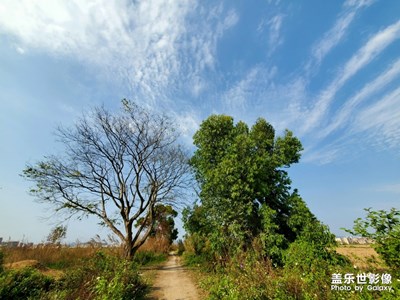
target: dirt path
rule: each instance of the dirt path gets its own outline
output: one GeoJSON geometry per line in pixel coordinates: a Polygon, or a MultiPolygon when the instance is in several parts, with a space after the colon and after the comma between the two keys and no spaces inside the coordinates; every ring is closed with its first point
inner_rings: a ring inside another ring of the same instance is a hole
{"type": "Polygon", "coordinates": [[[196,287],[189,276],[188,271],[181,265],[180,257],[176,256],[169,256],[167,263],[158,270],[154,284],[149,299],[153,300],[157,299],[162,300],[196,300],[200,299],[197,291],[196,287]]]}

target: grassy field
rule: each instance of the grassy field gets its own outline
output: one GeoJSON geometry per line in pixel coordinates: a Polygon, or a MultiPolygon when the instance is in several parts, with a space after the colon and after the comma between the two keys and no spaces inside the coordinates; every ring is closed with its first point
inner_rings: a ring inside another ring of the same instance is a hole
{"type": "Polygon", "coordinates": [[[163,252],[152,251],[152,246],[158,249],[161,244],[153,242],[137,252],[133,261],[129,262],[121,258],[122,251],[121,247],[82,247],[50,246],[31,248],[0,248],[0,299],[92,299],[126,299],[130,298],[140,299],[147,291],[150,282],[141,276],[143,267],[162,263],[168,256],[163,252]]]}
{"type": "Polygon", "coordinates": [[[340,245],[336,250],[338,253],[348,257],[355,267],[363,270],[366,269],[382,270],[382,271],[387,269],[387,267],[384,263],[379,257],[379,256],[375,250],[371,245],[340,245]]]}

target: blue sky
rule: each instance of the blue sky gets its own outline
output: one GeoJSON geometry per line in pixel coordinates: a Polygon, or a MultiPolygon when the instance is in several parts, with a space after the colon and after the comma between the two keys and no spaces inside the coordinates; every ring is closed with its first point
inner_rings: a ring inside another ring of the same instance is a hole
{"type": "MultiPolygon", "coordinates": [[[[0,237],[38,242],[43,240],[57,220],[42,218],[53,215],[49,208],[35,202],[27,192],[30,184],[19,176],[26,163],[33,163],[48,154],[62,153],[62,147],[55,142],[54,129],[58,124],[71,125],[83,113],[95,105],[104,104],[111,109],[117,109],[122,98],[130,98],[152,109],[166,112],[175,118],[183,134],[182,142],[191,147],[191,138],[203,119],[213,113],[231,114],[236,120],[252,123],[259,117],[264,117],[281,133],[286,127],[302,140],[304,151],[300,163],[289,169],[293,187],[297,188],[313,212],[338,235],[345,235],[340,227],[351,227],[354,219],[364,215],[363,208],[386,209],[400,205],[400,2],[395,0],[381,1],[207,1],[193,0],[99,1],[73,0],[69,1],[3,0],[0,4],[0,197],[0,237]]],[[[98,233],[104,238],[108,232],[95,226],[95,220],[69,221],[68,240],[87,240],[98,233]]]]}

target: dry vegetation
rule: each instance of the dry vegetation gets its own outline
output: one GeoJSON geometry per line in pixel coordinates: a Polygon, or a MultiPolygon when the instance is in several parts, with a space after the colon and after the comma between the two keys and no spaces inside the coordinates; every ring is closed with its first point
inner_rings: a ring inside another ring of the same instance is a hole
{"type": "Polygon", "coordinates": [[[385,270],[388,268],[371,245],[341,245],[335,250],[339,253],[349,258],[353,265],[360,269],[366,269],[385,270]]]}
{"type": "MultiPolygon", "coordinates": [[[[34,247],[1,248],[4,254],[4,266],[9,269],[19,269],[25,267],[32,267],[39,270],[44,273],[50,274],[52,269],[61,270],[72,267],[79,264],[83,259],[92,257],[100,250],[106,253],[119,256],[122,256],[123,251],[122,247],[115,246],[102,248],[94,245],[89,247],[87,246],[84,247],[80,246],[75,247],[59,246],[53,246],[49,245],[47,246],[32,248],[34,247]]],[[[169,247],[168,241],[166,239],[154,238],[149,238],[140,249],[139,252],[168,253],[169,247]]]]}
{"type": "MultiPolygon", "coordinates": [[[[45,268],[56,269],[64,269],[78,264],[83,258],[87,258],[92,256],[100,249],[97,247],[66,247],[44,246],[46,247],[34,248],[5,248],[3,249],[5,261],[4,260],[6,266],[18,265],[17,262],[33,260],[39,262],[37,263],[45,268]]],[[[107,251],[120,251],[118,249],[107,248],[107,251]]]]}

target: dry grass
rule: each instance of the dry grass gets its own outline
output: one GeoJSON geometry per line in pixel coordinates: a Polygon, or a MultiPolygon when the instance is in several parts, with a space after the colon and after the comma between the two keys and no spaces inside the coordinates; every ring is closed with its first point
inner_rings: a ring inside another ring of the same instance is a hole
{"type": "Polygon", "coordinates": [[[78,263],[81,259],[89,257],[93,255],[99,248],[90,248],[68,247],[57,247],[47,246],[40,248],[4,248],[3,251],[5,255],[5,263],[8,264],[17,262],[22,261],[30,260],[34,260],[38,262],[43,266],[58,269],[63,269],[69,267],[78,263]]]}
{"type": "Polygon", "coordinates": [[[159,237],[155,236],[157,237],[152,237],[148,238],[144,244],[140,247],[138,251],[147,251],[159,253],[168,253],[170,248],[170,245],[168,240],[164,237],[159,237]]]}
{"type": "Polygon", "coordinates": [[[387,266],[384,263],[380,258],[378,254],[375,250],[371,245],[342,245],[335,250],[340,254],[341,254],[349,258],[353,265],[361,269],[373,269],[386,270],[387,266]]]}
{"type": "Polygon", "coordinates": [[[36,260],[21,260],[23,261],[19,261],[5,264],[4,267],[7,269],[12,269],[17,270],[25,268],[32,268],[36,269],[42,273],[43,274],[54,278],[57,279],[61,278],[64,274],[64,272],[60,270],[49,269],[36,260]]]}

